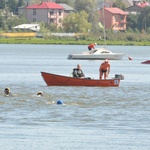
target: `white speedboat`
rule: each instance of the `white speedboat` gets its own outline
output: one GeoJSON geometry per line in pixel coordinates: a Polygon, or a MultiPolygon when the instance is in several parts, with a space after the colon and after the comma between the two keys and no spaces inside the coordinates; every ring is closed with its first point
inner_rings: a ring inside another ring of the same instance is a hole
{"type": "Polygon", "coordinates": [[[121,60],[125,54],[123,53],[114,53],[109,50],[108,50],[104,48],[98,48],[88,51],[83,52],[79,54],[70,54],[68,55],[68,59],[93,59],[97,60],[95,59],[101,60],[99,59],[103,60],[105,59],[114,60],[121,60]]]}

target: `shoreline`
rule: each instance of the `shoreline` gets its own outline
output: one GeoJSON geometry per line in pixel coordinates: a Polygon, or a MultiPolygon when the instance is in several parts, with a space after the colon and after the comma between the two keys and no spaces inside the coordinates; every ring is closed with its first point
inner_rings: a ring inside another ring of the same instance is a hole
{"type": "MultiPolygon", "coordinates": [[[[104,41],[103,40],[99,41],[101,40],[94,40],[96,41],[90,40],[81,40],[69,39],[65,38],[63,39],[59,38],[55,39],[51,39],[35,38],[0,38],[0,44],[49,44],[70,45],[89,45],[91,43],[97,43],[99,45],[104,45],[104,41]]],[[[126,46],[150,46],[150,42],[146,41],[139,42],[131,41],[107,41],[107,45],[111,45],[126,46]]]]}

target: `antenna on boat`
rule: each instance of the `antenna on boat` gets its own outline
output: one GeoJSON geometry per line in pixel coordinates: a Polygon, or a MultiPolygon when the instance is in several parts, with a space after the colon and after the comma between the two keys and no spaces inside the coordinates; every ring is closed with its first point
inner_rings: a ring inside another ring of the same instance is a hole
{"type": "Polygon", "coordinates": [[[102,2],[102,10],[103,18],[103,22],[104,32],[103,30],[104,34],[103,32],[104,36],[104,48],[106,48],[106,34],[105,27],[105,23],[104,10],[104,6],[105,8],[104,4],[104,0],[102,2]]]}

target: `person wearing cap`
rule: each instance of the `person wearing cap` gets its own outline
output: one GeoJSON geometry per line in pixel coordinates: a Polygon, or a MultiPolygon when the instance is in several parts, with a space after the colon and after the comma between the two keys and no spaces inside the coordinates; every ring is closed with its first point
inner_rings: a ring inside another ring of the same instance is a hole
{"type": "Polygon", "coordinates": [[[102,80],[103,74],[104,76],[105,81],[107,76],[108,77],[110,70],[110,66],[109,61],[110,60],[106,59],[105,60],[101,65],[99,69],[100,74],[100,78],[99,76],[100,80],[102,80]]]}
{"type": "Polygon", "coordinates": [[[96,43],[92,44],[91,43],[88,47],[88,51],[89,50],[95,49],[95,46],[98,44],[96,43]]]}
{"type": "Polygon", "coordinates": [[[85,78],[85,76],[81,68],[81,65],[79,64],[78,63],[77,68],[74,68],[72,73],[73,75],[73,77],[78,78],[85,78]]]}

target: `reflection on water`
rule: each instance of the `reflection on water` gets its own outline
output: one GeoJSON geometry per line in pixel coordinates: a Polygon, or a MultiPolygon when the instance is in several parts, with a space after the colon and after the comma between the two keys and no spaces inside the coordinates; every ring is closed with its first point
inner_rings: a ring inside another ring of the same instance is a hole
{"type": "MultiPolygon", "coordinates": [[[[34,149],[38,150],[45,149],[65,149],[111,149],[115,150],[122,149],[122,150],[131,149],[148,150],[150,146],[149,141],[149,123],[150,125],[149,112],[150,98],[149,94],[150,70],[148,65],[141,65],[140,62],[148,57],[137,48],[139,47],[123,47],[120,51],[120,47],[109,47],[116,51],[124,52],[124,51],[133,57],[133,61],[129,61],[125,56],[122,61],[111,61],[111,76],[122,73],[125,77],[125,81],[121,81],[120,87],[54,87],[47,87],[40,74],[40,71],[44,71],[67,75],[69,75],[72,69],[76,64],[81,63],[84,71],[87,76],[98,78],[98,69],[101,61],[75,60],[66,60],[67,56],[70,52],[70,46],[38,45],[1,45],[0,66],[1,70],[0,77],[1,81],[0,88],[0,107],[1,111],[0,118],[1,127],[0,136],[1,141],[0,143],[1,149],[7,149],[11,150],[22,149],[34,149]],[[7,97],[3,94],[6,87],[10,87],[13,97],[7,97]],[[58,105],[55,103],[59,100],[63,100],[64,105],[58,105]],[[37,97],[37,92],[42,91],[44,95],[41,97],[37,97]]],[[[72,52],[80,48],[82,52],[86,46],[72,46],[72,52]]],[[[144,47],[145,53],[150,48],[144,47]]]]}

